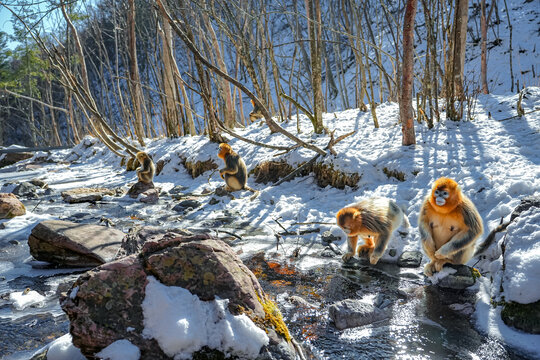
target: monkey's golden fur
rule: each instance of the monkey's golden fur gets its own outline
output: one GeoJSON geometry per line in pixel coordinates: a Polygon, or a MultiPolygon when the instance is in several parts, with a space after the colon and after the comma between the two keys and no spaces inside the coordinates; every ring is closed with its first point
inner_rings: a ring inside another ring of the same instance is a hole
{"type": "Polygon", "coordinates": [[[461,192],[459,186],[454,180],[442,177],[435,181],[430,194],[426,197],[422,206],[419,218],[419,228],[422,246],[431,261],[424,267],[425,276],[432,276],[434,272],[440,272],[445,263],[458,264],[464,264],[470,260],[474,252],[476,241],[483,232],[482,218],[471,200],[461,192]]]}
{"type": "Polygon", "coordinates": [[[249,117],[251,122],[253,122],[258,119],[260,119],[264,117],[261,112],[260,108],[255,104],[253,100],[251,100],[251,103],[254,109],[249,113],[249,117]]]}
{"type": "Polygon", "coordinates": [[[360,254],[367,253],[371,264],[376,264],[383,254],[386,249],[393,232],[396,229],[403,223],[405,227],[409,226],[408,220],[404,213],[394,201],[386,198],[369,198],[341,209],[336,216],[338,225],[347,233],[349,246],[352,251],[348,252],[343,256],[343,260],[347,261],[356,254],[360,254]],[[358,236],[364,239],[364,245],[357,247],[358,236]]]}
{"type": "Polygon", "coordinates": [[[148,183],[152,183],[155,172],[155,167],[154,163],[148,154],[144,152],[137,152],[136,157],[140,165],[140,166],[137,170],[137,175],[140,182],[148,183]]]}
{"type": "Polygon", "coordinates": [[[226,183],[225,190],[229,191],[248,190],[257,194],[259,193],[247,185],[247,181],[248,175],[246,166],[240,155],[233,151],[229,144],[221,143],[219,147],[218,157],[224,161],[225,167],[219,170],[221,178],[223,178],[226,183]]]}

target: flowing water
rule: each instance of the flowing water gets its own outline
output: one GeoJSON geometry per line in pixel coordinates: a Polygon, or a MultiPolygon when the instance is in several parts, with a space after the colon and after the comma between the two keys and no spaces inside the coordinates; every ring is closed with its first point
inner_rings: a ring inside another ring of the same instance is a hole
{"type": "MultiPolygon", "coordinates": [[[[374,266],[343,266],[339,260],[307,271],[298,270],[292,261],[273,262],[272,252],[246,257],[246,264],[256,274],[264,289],[275,298],[294,337],[304,344],[310,359],[425,359],[526,359],[494,338],[488,338],[474,329],[473,320],[462,311],[451,310],[457,306],[471,310],[476,296],[473,291],[444,291],[432,286],[426,286],[420,269],[403,269],[391,264],[378,264],[374,266]],[[336,330],[328,318],[328,305],[347,298],[368,299],[388,312],[390,318],[373,324],[342,331],[336,330]],[[304,301],[294,301],[294,296],[301,297],[304,301]]],[[[35,351],[56,338],[68,332],[69,324],[58,303],[58,296],[84,269],[55,269],[31,260],[27,243],[28,230],[18,232],[7,238],[0,236],[0,358],[8,360],[28,359],[35,351]],[[13,308],[9,300],[9,293],[30,288],[47,297],[41,307],[30,307],[20,311],[13,308]]],[[[27,208],[36,214],[48,214],[75,222],[109,224],[125,232],[134,225],[151,225],[184,228],[229,228],[241,229],[243,239],[262,234],[261,229],[251,228],[229,212],[220,210],[210,211],[196,210],[187,214],[176,214],[170,210],[176,203],[170,198],[161,199],[157,205],[106,201],[93,204],[64,204],[58,192],[25,202],[27,208]]]]}

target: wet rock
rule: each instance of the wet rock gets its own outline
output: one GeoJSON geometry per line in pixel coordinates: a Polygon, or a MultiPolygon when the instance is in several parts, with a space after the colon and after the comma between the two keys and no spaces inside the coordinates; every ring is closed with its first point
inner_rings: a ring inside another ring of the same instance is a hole
{"type": "Polygon", "coordinates": [[[341,240],[341,237],[335,235],[330,231],[326,231],[322,233],[321,237],[323,242],[326,243],[332,243],[332,242],[341,240]]]}
{"type": "Polygon", "coordinates": [[[212,197],[209,201],[209,205],[215,205],[219,203],[221,201],[219,200],[214,197],[212,197]]]}
{"type": "Polygon", "coordinates": [[[6,227],[4,223],[0,223],[0,230],[7,228],[6,227]]]}
{"type": "Polygon", "coordinates": [[[33,157],[33,153],[29,152],[19,152],[17,153],[6,153],[2,158],[2,155],[0,155],[0,168],[4,167],[29,158],[33,157]]]}
{"type": "Polygon", "coordinates": [[[87,224],[80,224],[71,222],[56,220],[47,220],[37,225],[33,228],[28,240],[31,255],[37,260],[44,261],[63,266],[78,267],[94,267],[114,260],[119,249],[124,235],[121,231],[103,226],[87,224]]]}
{"type": "Polygon", "coordinates": [[[45,188],[47,185],[48,184],[44,181],[40,179],[35,178],[31,180],[30,179],[29,183],[40,188],[45,188]]]}
{"type": "Polygon", "coordinates": [[[11,240],[8,242],[12,245],[19,245],[19,241],[15,240],[11,240]]]}
{"type": "Polygon", "coordinates": [[[177,185],[172,188],[172,189],[168,191],[170,193],[168,194],[174,195],[183,194],[184,191],[187,190],[187,187],[181,185],[177,185]]]}
{"type": "Polygon", "coordinates": [[[475,284],[477,275],[475,275],[476,270],[472,268],[465,265],[459,265],[445,264],[444,267],[449,267],[456,270],[456,272],[445,277],[439,280],[436,286],[443,288],[456,289],[456,290],[463,289],[471,286],[475,284]]]}
{"type": "Polygon", "coordinates": [[[194,209],[199,207],[202,205],[199,201],[192,199],[187,199],[189,200],[184,200],[180,202],[171,209],[174,211],[179,212],[181,213],[189,209],[194,209]]]}
{"type": "Polygon", "coordinates": [[[155,187],[152,181],[149,183],[141,182],[140,181],[131,186],[127,193],[130,197],[135,199],[136,198],[141,194],[147,191],[147,190],[154,189],[155,187]]]}
{"type": "Polygon", "coordinates": [[[503,309],[501,313],[501,317],[505,324],[507,325],[531,334],[540,334],[540,300],[534,303],[522,304],[515,302],[508,302],[504,304],[503,309]]]}
{"type": "Polygon", "coordinates": [[[351,299],[347,299],[333,304],[329,308],[329,315],[337,329],[341,330],[349,328],[361,326],[373,323],[384,319],[388,317],[386,313],[372,304],[364,302],[360,300],[351,299]]]}
{"type": "Polygon", "coordinates": [[[397,266],[402,267],[416,268],[420,266],[422,259],[422,253],[419,251],[404,251],[399,257],[397,261],[397,266]]]}
{"type": "Polygon", "coordinates": [[[140,194],[140,196],[139,201],[145,203],[155,203],[157,202],[159,198],[159,194],[157,189],[153,187],[153,189],[146,190],[146,191],[140,194]]]}
{"type": "Polygon", "coordinates": [[[72,203],[93,202],[99,201],[106,195],[113,196],[116,194],[116,190],[112,189],[102,188],[78,188],[76,189],[68,190],[61,193],[64,201],[68,203],[72,203]]]}
{"type": "Polygon", "coordinates": [[[336,257],[336,255],[332,250],[330,247],[325,247],[323,251],[320,254],[321,257],[331,258],[336,257]]]}
{"type": "Polygon", "coordinates": [[[218,196],[231,196],[230,192],[229,192],[222,186],[215,189],[215,195],[218,196]]]}
{"type": "Polygon", "coordinates": [[[138,253],[146,242],[159,242],[183,236],[191,236],[194,234],[189,231],[184,229],[164,229],[160,227],[148,226],[131,228],[122,241],[121,248],[117,255],[117,259],[126,256],[138,253]]]}
{"type": "MultiPolygon", "coordinates": [[[[71,291],[60,298],[60,303],[70,320],[70,332],[73,338],[73,344],[79,348],[84,355],[90,358],[95,354],[118,339],[127,339],[141,350],[141,359],[170,359],[160,347],[156,340],[143,335],[144,323],[143,303],[149,274],[153,276],[162,284],[168,286],[178,286],[188,290],[202,301],[209,301],[218,298],[230,300],[226,309],[234,315],[245,314],[259,327],[267,332],[270,342],[269,346],[263,346],[257,359],[295,359],[295,350],[291,344],[289,335],[277,309],[268,299],[254,276],[227,245],[220,241],[207,235],[190,236],[146,242],[141,252],[104,265],[88,272],[75,282],[71,291]]],[[[213,358],[224,358],[222,353],[206,347],[200,353],[211,354],[213,358]]],[[[192,358],[199,358],[197,352],[192,358]]],[[[185,306],[179,302],[178,307],[185,306]]]]}
{"type": "Polygon", "coordinates": [[[38,188],[34,185],[28,182],[22,182],[11,192],[14,194],[20,197],[29,197],[33,198],[37,197],[37,193],[36,193],[38,188]]]}
{"type": "Polygon", "coordinates": [[[12,218],[16,216],[26,215],[26,211],[25,207],[18,199],[14,194],[10,193],[0,193],[0,219],[12,218]]]}
{"type": "Polygon", "coordinates": [[[389,256],[394,257],[396,256],[397,252],[397,250],[392,248],[393,249],[389,249],[388,254],[389,256]]]}
{"type": "Polygon", "coordinates": [[[468,317],[470,317],[474,312],[474,306],[471,304],[467,303],[461,304],[459,303],[449,304],[449,308],[468,317]]]}

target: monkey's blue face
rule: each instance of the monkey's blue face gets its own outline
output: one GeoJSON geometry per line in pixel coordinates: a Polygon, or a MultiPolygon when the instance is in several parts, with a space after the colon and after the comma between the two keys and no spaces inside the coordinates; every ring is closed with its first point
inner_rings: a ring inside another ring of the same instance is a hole
{"type": "Polygon", "coordinates": [[[439,206],[443,206],[446,204],[446,200],[447,200],[449,196],[449,192],[447,190],[443,189],[438,189],[434,191],[435,203],[439,206]]]}

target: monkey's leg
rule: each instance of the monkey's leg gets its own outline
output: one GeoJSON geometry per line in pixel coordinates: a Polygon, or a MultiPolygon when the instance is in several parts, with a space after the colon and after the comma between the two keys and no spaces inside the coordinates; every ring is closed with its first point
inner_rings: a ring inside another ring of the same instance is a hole
{"type": "Polygon", "coordinates": [[[424,270],[424,274],[429,277],[433,275],[434,272],[439,271],[435,269],[435,264],[437,260],[435,256],[436,248],[435,250],[435,245],[432,238],[428,235],[427,237],[420,239],[422,240],[422,244],[424,251],[431,261],[427,264],[425,265],[424,270]]]}
{"type": "Polygon", "coordinates": [[[351,251],[343,255],[342,259],[346,262],[356,254],[356,250],[357,246],[358,236],[351,236],[353,237],[348,237],[348,244],[351,250],[351,251]]]}
{"type": "Polygon", "coordinates": [[[359,255],[365,255],[369,256],[373,252],[374,246],[374,239],[373,237],[368,235],[368,236],[363,238],[364,242],[364,244],[358,247],[358,251],[357,251],[359,255]]]}

